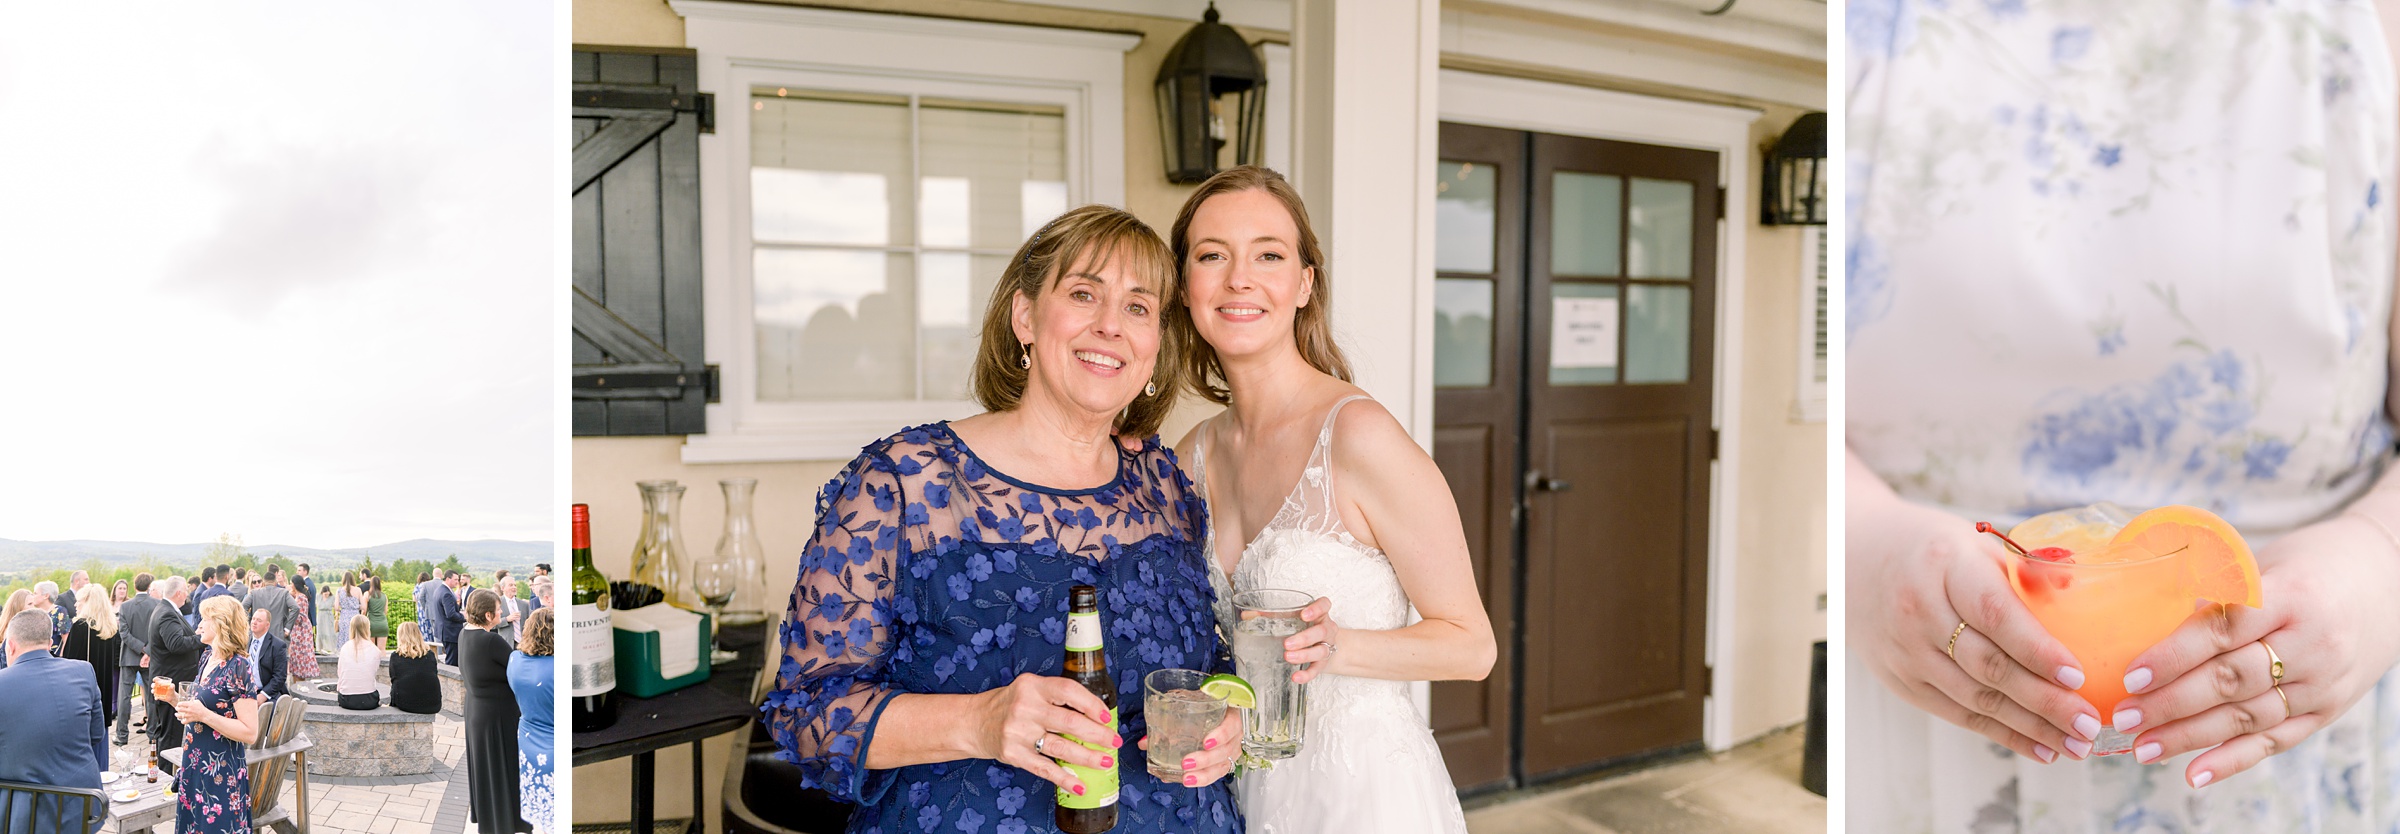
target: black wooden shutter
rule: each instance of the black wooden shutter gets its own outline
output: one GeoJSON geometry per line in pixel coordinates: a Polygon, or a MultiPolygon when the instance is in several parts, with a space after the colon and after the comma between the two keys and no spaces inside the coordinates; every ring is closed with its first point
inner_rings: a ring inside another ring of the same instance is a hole
{"type": "Polygon", "coordinates": [[[705,404],[715,399],[715,368],[704,364],[698,134],[713,131],[713,98],[697,90],[695,53],[690,50],[577,46],[573,56],[573,435],[691,435],[705,431],[705,404]]]}

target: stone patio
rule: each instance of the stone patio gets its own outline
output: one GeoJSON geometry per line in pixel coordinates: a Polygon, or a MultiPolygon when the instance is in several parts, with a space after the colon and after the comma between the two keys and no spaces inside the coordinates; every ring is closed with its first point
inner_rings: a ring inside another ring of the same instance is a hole
{"type": "Polygon", "coordinates": [[[1799,786],[1804,735],[1800,727],[1775,732],[1720,754],[1696,754],[1632,772],[1578,780],[1570,784],[1484,797],[1468,802],[1467,822],[1471,834],[1684,834],[1688,832],[1740,832],[1744,834],[1815,834],[1826,830],[1827,800],[1799,786]]]}
{"type": "MultiPolygon", "coordinates": [[[[437,763],[432,773],[416,776],[367,778],[309,775],[311,834],[449,834],[468,830],[466,770],[459,766],[464,751],[463,722],[459,716],[445,711],[432,725],[431,737],[437,763]]],[[[149,740],[136,729],[125,746],[112,746],[112,768],[123,772],[146,763],[150,750],[149,740]]],[[[296,808],[295,786],[288,776],[281,803],[296,808]]],[[[112,834],[118,831],[113,820],[102,831],[112,834]]],[[[163,826],[157,834],[168,834],[163,826]]]]}

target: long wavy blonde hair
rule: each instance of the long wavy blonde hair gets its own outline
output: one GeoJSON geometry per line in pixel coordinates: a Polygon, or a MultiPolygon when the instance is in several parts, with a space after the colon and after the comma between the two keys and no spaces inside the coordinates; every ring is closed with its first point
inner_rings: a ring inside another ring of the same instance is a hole
{"type": "Polygon", "coordinates": [[[117,631],[117,620],[115,606],[110,598],[112,592],[95,583],[87,585],[75,594],[77,614],[76,619],[87,623],[97,639],[106,640],[115,638],[117,631]]]}

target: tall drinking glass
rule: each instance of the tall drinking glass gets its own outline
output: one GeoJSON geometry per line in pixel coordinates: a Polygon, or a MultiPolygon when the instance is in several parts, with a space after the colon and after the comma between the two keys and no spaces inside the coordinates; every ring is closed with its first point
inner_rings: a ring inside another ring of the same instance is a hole
{"type": "Polygon", "coordinates": [[[1147,722],[1149,744],[1147,766],[1152,775],[1170,784],[1180,784],[1184,776],[1182,760],[1199,752],[1204,738],[1225,720],[1226,699],[1206,695],[1200,689],[1208,673],[1185,669],[1161,669],[1146,675],[1144,689],[1144,713],[1147,722]]]}
{"type": "Polygon", "coordinates": [[[1284,640],[1307,627],[1299,612],[1314,600],[1309,594],[1293,590],[1263,589],[1234,594],[1237,620],[1232,637],[1237,674],[1249,682],[1257,694],[1257,704],[1248,717],[1243,744],[1245,753],[1267,760],[1288,759],[1301,750],[1306,714],[1305,686],[1291,680],[1298,666],[1285,660],[1284,640]]]}

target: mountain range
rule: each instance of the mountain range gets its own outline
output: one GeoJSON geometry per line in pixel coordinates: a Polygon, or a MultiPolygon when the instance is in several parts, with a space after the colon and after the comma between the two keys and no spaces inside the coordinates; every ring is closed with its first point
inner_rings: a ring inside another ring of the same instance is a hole
{"type": "MultiPolygon", "coordinates": [[[[496,540],[462,541],[415,539],[363,548],[316,548],[277,544],[244,545],[243,550],[261,559],[279,555],[307,562],[320,569],[356,565],[363,556],[372,555],[380,564],[399,559],[417,559],[437,562],[454,553],[471,571],[529,567],[537,562],[563,563],[565,554],[551,542],[496,540]]],[[[80,566],[93,559],[109,565],[139,562],[146,557],[176,565],[195,565],[216,545],[212,543],[174,544],[87,540],[37,542],[0,539],[0,572],[80,566]]]]}

